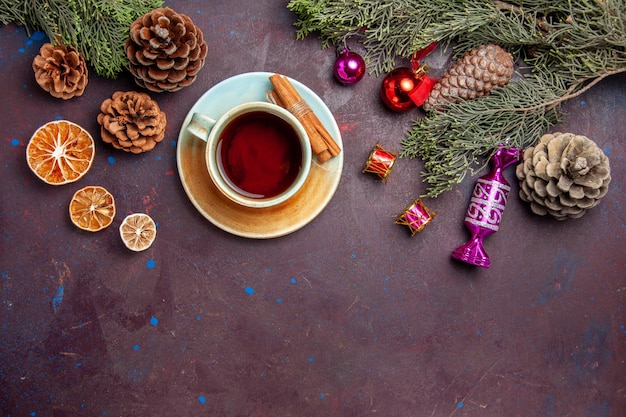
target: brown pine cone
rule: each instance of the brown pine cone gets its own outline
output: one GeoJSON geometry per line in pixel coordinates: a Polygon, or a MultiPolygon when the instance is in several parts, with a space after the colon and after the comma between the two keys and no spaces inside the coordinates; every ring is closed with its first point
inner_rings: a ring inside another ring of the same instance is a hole
{"type": "Polygon", "coordinates": [[[32,65],[37,83],[54,97],[67,100],[76,96],[81,96],[88,82],[88,70],[86,62],[82,54],[71,46],[65,45],[53,45],[49,43],[45,43],[40,49],[40,54],[34,58],[32,65]]]}
{"type": "Polygon", "coordinates": [[[494,88],[506,85],[512,78],[514,70],[514,61],[512,55],[496,45],[487,44],[470,51],[454,63],[450,68],[435,85],[426,101],[422,105],[424,110],[429,111],[439,107],[487,95],[494,88]]]}
{"type": "Polygon", "coordinates": [[[112,144],[116,148],[137,154],[153,149],[157,143],[163,140],[165,134],[166,116],[160,109],[156,101],[152,100],[148,94],[131,91],[127,92],[117,91],[112,97],[105,100],[101,105],[101,111],[97,119],[101,127],[101,136],[104,142],[112,144]]]}
{"type": "Polygon", "coordinates": [[[597,205],[608,190],[608,186],[611,180],[609,160],[602,150],[590,139],[584,136],[567,133],[553,133],[542,136],[538,144],[525,150],[523,160],[516,168],[516,175],[520,182],[520,197],[523,201],[530,202],[532,212],[541,215],[550,214],[558,220],[582,217],[588,209],[597,205]]]}
{"type": "Polygon", "coordinates": [[[186,15],[177,13],[169,8],[158,8],[137,19],[130,27],[130,35],[125,44],[126,53],[130,62],[129,67],[130,72],[134,75],[136,83],[140,86],[156,92],[168,91],[174,92],[193,83],[199,71],[203,66],[207,52],[207,46],[201,30],[193,24],[192,20],[186,15]]]}

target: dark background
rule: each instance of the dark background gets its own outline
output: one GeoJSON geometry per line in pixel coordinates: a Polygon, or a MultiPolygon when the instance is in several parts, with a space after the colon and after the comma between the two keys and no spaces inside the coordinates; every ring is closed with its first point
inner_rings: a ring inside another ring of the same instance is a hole
{"type": "MultiPolygon", "coordinates": [[[[566,121],[551,130],[582,134],[596,141],[610,158],[613,180],[606,198],[582,218],[561,222],[533,215],[519,197],[512,167],[505,172],[513,187],[499,232],[484,240],[493,265],[488,270],[472,267],[451,259],[450,253],[469,238],[463,222],[475,177],[426,204],[438,217],[415,237],[393,221],[423,191],[420,160],[398,159],[386,184],[360,171],[376,141],[394,152],[421,109],[399,115],[384,108],[378,96],[381,79],[371,75],[350,88],[337,84],[332,75],[335,49],[322,50],[315,37],[298,42],[286,1],[166,1],[166,5],[191,17],[203,31],[209,47],[206,63],[194,85],[175,93],[151,94],[168,116],[166,138],[154,150],[137,156],[117,151],[100,140],[96,119],[101,102],[118,90],[139,90],[127,72],[114,81],[91,74],[84,96],[65,101],[54,99],[37,85],[30,65],[43,41],[30,39],[24,29],[11,25],[0,28],[0,68],[2,76],[0,218],[0,410],[4,416],[444,416],[569,416],[614,417],[626,415],[625,219],[624,206],[626,75],[615,76],[565,105],[566,121]],[[327,208],[305,228],[278,239],[256,240],[233,236],[215,227],[196,211],[182,188],[176,165],[176,140],[187,111],[206,90],[230,76],[251,71],[279,72],[305,83],[327,103],[341,129],[344,147],[344,167],[339,188],[327,208]],[[35,177],[25,163],[25,146],[38,126],[57,118],[72,120],[89,130],[96,140],[96,159],[90,172],[78,183],[53,188],[35,177]],[[100,184],[115,194],[118,214],[111,227],[95,234],[80,231],[69,222],[67,203],[79,187],[100,184]],[[158,223],[157,242],[146,252],[132,253],[124,248],[116,231],[125,214],[147,211],[158,223]]],[[[434,57],[435,71],[450,64],[434,57]]]]}

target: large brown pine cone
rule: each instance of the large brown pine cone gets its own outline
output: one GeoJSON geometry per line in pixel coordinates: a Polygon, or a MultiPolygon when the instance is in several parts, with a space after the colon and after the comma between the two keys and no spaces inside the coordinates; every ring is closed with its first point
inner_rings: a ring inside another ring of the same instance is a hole
{"type": "Polygon", "coordinates": [[[512,78],[514,70],[514,61],[512,55],[497,45],[487,44],[468,52],[453,64],[449,69],[434,86],[429,96],[422,106],[424,110],[429,111],[439,107],[487,95],[494,88],[506,85],[512,78]]]}
{"type": "Polygon", "coordinates": [[[86,62],[82,54],[71,46],[65,45],[53,45],[49,43],[45,43],[40,49],[40,54],[34,58],[32,65],[37,83],[54,97],[66,100],[78,96],[82,95],[88,82],[88,70],[86,62]]]}
{"type": "Polygon", "coordinates": [[[207,46],[201,30],[195,25],[189,17],[183,14],[179,14],[169,8],[157,8],[137,19],[130,27],[130,35],[125,44],[126,53],[130,62],[129,69],[134,76],[137,84],[150,90],[157,92],[168,91],[173,92],[191,84],[195,81],[198,72],[203,66],[207,51],[207,46]]]}
{"type": "Polygon", "coordinates": [[[520,199],[531,203],[531,210],[535,213],[541,215],[549,214],[559,220],[582,217],[588,209],[597,205],[607,192],[611,177],[608,157],[604,153],[592,140],[584,136],[567,133],[555,133],[542,136],[538,144],[525,150],[523,160],[516,168],[516,175],[520,182],[520,199]]]}
{"type": "Polygon", "coordinates": [[[161,111],[156,101],[152,100],[147,94],[131,91],[127,92],[117,91],[112,97],[105,100],[101,105],[101,111],[97,119],[101,127],[101,136],[104,142],[112,144],[116,148],[137,154],[153,149],[157,143],[163,140],[165,134],[166,120],[165,113],[161,111]]]}

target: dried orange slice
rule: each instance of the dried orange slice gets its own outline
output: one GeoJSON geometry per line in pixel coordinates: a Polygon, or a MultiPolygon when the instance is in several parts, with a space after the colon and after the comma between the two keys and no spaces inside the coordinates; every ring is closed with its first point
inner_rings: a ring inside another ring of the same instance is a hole
{"type": "Polygon", "coordinates": [[[84,230],[95,232],[103,229],[109,226],[115,217],[116,209],[113,195],[104,188],[99,186],[88,186],[76,191],[70,202],[69,210],[71,221],[78,227],[84,230]]]}
{"type": "Polygon", "coordinates": [[[31,138],[26,149],[28,166],[38,177],[48,184],[59,185],[70,183],[76,181],[86,174],[92,165],[95,154],[95,147],[93,138],[84,128],[72,122],[63,120],[49,122],[37,129],[31,138]]]}
{"type": "Polygon", "coordinates": [[[128,249],[139,252],[142,251],[150,247],[156,238],[156,225],[152,218],[148,215],[143,213],[136,213],[127,216],[122,222],[119,228],[121,238],[128,249]]]}

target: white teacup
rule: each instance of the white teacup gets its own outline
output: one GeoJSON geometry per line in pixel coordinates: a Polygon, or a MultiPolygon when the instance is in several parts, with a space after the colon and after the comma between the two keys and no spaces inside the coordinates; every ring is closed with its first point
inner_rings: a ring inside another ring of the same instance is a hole
{"type": "Polygon", "coordinates": [[[215,185],[226,197],[240,205],[257,208],[271,207],[283,203],[297,193],[305,182],[310,170],[312,153],[308,136],[301,123],[290,112],[275,104],[264,102],[252,102],[239,105],[229,110],[217,120],[196,111],[185,128],[194,136],[207,142],[205,155],[208,172],[215,185]]]}

